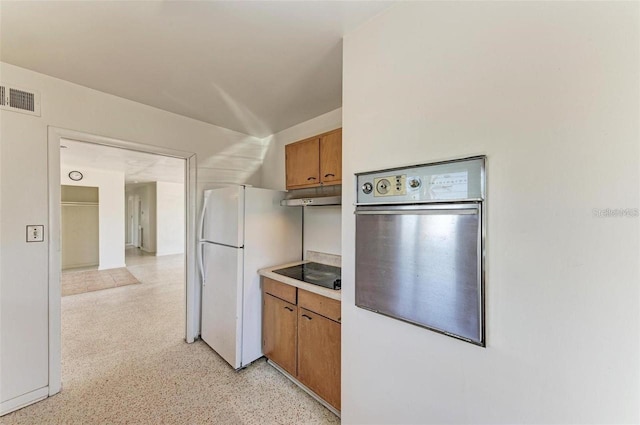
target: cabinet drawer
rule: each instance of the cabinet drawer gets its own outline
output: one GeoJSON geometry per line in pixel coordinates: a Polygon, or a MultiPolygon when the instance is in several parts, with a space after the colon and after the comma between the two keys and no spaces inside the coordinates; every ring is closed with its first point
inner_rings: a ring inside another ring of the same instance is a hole
{"type": "Polygon", "coordinates": [[[337,322],[341,322],[341,302],[336,300],[319,295],[300,289],[298,295],[298,305],[301,307],[319,314],[337,322]]]}
{"type": "Polygon", "coordinates": [[[297,288],[289,285],[284,284],[268,278],[263,277],[263,291],[276,297],[288,302],[292,304],[296,304],[296,292],[297,288]]]}

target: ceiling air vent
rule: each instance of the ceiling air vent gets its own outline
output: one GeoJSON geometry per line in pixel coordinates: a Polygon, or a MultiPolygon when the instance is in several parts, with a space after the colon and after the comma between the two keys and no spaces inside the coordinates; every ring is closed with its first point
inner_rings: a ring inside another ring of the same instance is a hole
{"type": "Polygon", "coordinates": [[[40,97],[38,92],[31,90],[3,84],[0,87],[0,108],[6,110],[24,113],[33,115],[40,116],[40,97]]]}

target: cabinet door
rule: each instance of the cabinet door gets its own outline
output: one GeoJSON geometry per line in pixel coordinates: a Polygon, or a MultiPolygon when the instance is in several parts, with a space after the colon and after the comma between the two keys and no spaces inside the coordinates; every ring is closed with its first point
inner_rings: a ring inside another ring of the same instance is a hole
{"type": "Polygon", "coordinates": [[[297,307],[291,304],[263,292],[263,352],[265,356],[277,364],[294,377],[296,374],[296,354],[297,332],[297,307]]]}
{"type": "Polygon", "coordinates": [[[299,307],[298,312],[298,379],[339,411],[341,407],[340,398],[341,357],[341,326],[336,322],[299,307]]]}
{"type": "Polygon", "coordinates": [[[293,188],[316,186],[320,184],[320,167],[319,162],[320,142],[320,138],[314,138],[284,146],[285,148],[286,176],[286,189],[293,188]]]}
{"type": "Polygon", "coordinates": [[[320,144],[320,177],[323,184],[328,185],[337,184],[341,183],[342,155],[342,130],[340,129],[322,137],[320,144]]]}

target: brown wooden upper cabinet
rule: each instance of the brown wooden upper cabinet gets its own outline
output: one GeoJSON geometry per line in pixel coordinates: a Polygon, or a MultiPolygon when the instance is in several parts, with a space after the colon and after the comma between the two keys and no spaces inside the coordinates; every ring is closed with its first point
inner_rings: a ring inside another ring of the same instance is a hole
{"type": "Polygon", "coordinates": [[[291,189],[320,186],[321,185],[333,185],[341,183],[342,141],[342,129],[339,129],[290,144],[285,146],[286,180],[286,188],[291,189]]]}

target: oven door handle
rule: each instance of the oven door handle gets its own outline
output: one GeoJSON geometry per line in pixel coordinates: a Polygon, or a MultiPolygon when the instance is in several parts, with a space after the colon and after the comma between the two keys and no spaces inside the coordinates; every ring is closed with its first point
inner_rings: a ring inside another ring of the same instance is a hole
{"type": "Polygon", "coordinates": [[[405,210],[395,209],[378,209],[356,210],[355,215],[445,215],[478,215],[478,208],[472,207],[468,207],[464,209],[418,209],[405,210]]]}
{"type": "Polygon", "coordinates": [[[388,205],[356,205],[355,214],[371,214],[375,215],[386,214],[398,215],[403,214],[478,214],[481,207],[480,203],[472,202],[474,203],[451,203],[429,204],[404,204],[388,205]]]}

